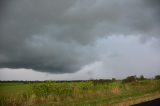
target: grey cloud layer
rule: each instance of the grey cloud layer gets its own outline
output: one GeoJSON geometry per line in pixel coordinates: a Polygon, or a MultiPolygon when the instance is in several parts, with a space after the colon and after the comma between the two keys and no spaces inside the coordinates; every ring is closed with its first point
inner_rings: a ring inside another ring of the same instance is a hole
{"type": "Polygon", "coordinates": [[[97,60],[99,52],[95,48],[97,39],[114,34],[123,34],[127,35],[134,34],[141,34],[149,37],[151,36],[159,38],[160,31],[159,30],[160,26],[158,17],[159,10],[158,1],[156,0],[151,1],[139,0],[83,0],[17,0],[12,1],[1,1],[1,5],[2,3],[0,14],[1,14],[0,21],[0,68],[26,68],[33,69],[39,71],[49,72],[54,73],[64,73],[75,72],[82,68],[85,65],[93,62],[97,60]]]}

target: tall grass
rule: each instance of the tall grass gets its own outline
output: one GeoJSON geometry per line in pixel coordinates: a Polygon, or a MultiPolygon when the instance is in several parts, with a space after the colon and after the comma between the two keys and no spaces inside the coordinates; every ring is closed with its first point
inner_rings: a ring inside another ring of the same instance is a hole
{"type": "Polygon", "coordinates": [[[63,83],[51,82],[36,83],[28,84],[21,84],[21,88],[18,83],[17,86],[18,88],[14,86],[8,85],[15,90],[17,93],[14,92],[9,95],[10,94],[4,95],[3,93],[3,92],[7,92],[4,89],[2,90],[3,87],[10,88],[7,85],[7,83],[4,87],[3,84],[0,84],[1,88],[0,89],[0,93],[2,93],[3,95],[0,95],[0,106],[19,106],[38,105],[43,104],[48,105],[52,104],[56,105],[79,104],[91,103],[108,102],[114,101],[114,99],[118,99],[127,97],[131,96],[142,95],[148,93],[156,92],[160,92],[160,80],[144,80],[142,81],[136,81],[128,83],[124,83],[120,81],[106,82],[98,83],[94,81],[80,82],[67,82],[63,83]],[[20,90],[26,88],[23,86],[28,86],[24,91],[20,90]]]}

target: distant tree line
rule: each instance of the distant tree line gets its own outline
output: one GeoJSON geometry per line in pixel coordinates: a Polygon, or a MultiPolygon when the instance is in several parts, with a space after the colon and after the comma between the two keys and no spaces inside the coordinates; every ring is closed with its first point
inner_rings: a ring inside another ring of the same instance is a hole
{"type": "MultiPolygon", "coordinates": [[[[129,76],[121,81],[127,83],[128,82],[132,82],[140,80],[147,80],[147,78],[146,78],[142,75],[139,77],[138,78],[135,74],[134,76],[129,76]]],[[[160,75],[156,75],[154,78],[155,80],[159,80],[160,79],[160,75]]]]}
{"type": "MultiPolygon", "coordinates": [[[[14,80],[4,81],[0,80],[0,83],[25,83],[23,84],[28,83],[35,83],[50,82],[64,83],[67,82],[83,82],[92,81],[94,85],[99,84],[109,83],[117,81],[121,81],[116,79],[117,78],[113,78],[111,79],[98,79],[84,80],[62,80],[58,81],[52,80],[38,81],[30,81],[18,80],[14,80]]],[[[146,78],[142,75],[139,77],[138,77],[135,75],[131,76],[129,76],[124,79],[123,78],[122,82],[126,83],[131,82],[142,80],[147,80],[147,78],[146,78]]],[[[154,80],[160,80],[160,75],[156,75],[154,78],[154,80]]]]}
{"type": "Polygon", "coordinates": [[[155,78],[155,79],[159,80],[157,79],[160,79],[160,75],[156,75],[155,78]]]}

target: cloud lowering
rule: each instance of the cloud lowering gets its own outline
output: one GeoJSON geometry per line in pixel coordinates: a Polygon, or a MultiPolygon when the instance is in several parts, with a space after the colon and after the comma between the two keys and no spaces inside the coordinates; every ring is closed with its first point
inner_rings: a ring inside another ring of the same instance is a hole
{"type": "MultiPolygon", "coordinates": [[[[125,61],[126,57],[123,58],[124,55],[129,56],[133,55],[127,55],[136,52],[133,50],[141,50],[141,47],[137,47],[137,49],[132,48],[130,52],[126,51],[121,52],[123,48],[117,52],[117,51],[111,53],[109,48],[119,48],[116,39],[120,39],[124,38],[128,39],[128,37],[136,41],[136,36],[142,44],[148,42],[152,41],[153,43],[152,47],[157,49],[155,51],[159,53],[160,48],[160,4],[159,0],[13,0],[15,1],[1,0],[0,5],[0,68],[6,68],[17,69],[21,68],[28,69],[32,69],[36,71],[51,73],[73,73],[77,72],[87,66],[96,62],[101,61],[103,65],[106,64],[105,66],[112,64],[120,64],[112,61],[116,58],[121,59],[115,61],[124,61],[116,68],[123,66],[128,61],[125,61]],[[113,40],[117,46],[109,44],[107,43],[113,40]],[[102,42],[106,42],[103,45],[102,42]],[[106,56],[109,59],[105,59],[106,56]]],[[[136,47],[134,43],[132,43],[125,48],[129,48],[136,47]]],[[[94,74],[95,73],[90,71],[86,73],[94,74]]],[[[137,53],[141,56],[143,56],[141,52],[137,53]]],[[[159,62],[160,58],[159,59],[153,62],[159,62]]],[[[119,43],[122,44],[123,40],[122,39],[119,43]]],[[[145,58],[140,62],[145,61],[145,58]]],[[[146,57],[150,55],[151,54],[147,54],[146,57]]],[[[136,63],[136,60],[132,61],[136,63]]],[[[155,58],[153,54],[153,58],[155,58]]]]}

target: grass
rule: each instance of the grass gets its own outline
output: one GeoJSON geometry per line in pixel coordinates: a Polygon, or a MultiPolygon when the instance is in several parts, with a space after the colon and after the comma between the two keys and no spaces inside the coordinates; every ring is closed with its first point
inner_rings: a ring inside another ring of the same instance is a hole
{"type": "Polygon", "coordinates": [[[160,80],[143,80],[141,81],[136,81],[128,83],[124,83],[121,81],[114,81],[110,82],[106,81],[95,83],[94,81],[78,82],[67,82],[61,83],[53,82],[31,83],[23,84],[25,83],[0,83],[0,105],[3,106],[53,106],[51,105],[58,106],[95,106],[112,105],[121,103],[139,103],[134,101],[144,101],[144,97],[152,99],[153,98],[157,95],[159,95],[156,97],[160,97],[160,80]],[[131,102],[126,102],[126,101],[130,101],[131,102]]]}
{"type": "Polygon", "coordinates": [[[31,89],[29,85],[30,84],[16,83],[4,83],[0,84],[0,96],[7,96],[14,95],[12,96],[19,94],[20,94],[26,91],[27,90],[31,89]]]}

